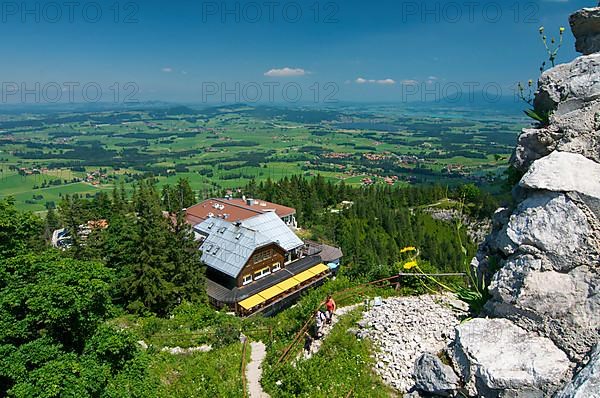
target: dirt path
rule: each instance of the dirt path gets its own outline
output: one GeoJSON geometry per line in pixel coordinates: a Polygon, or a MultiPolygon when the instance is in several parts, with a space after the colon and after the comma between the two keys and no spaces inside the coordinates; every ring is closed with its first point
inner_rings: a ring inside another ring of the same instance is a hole
{"type": "Polygon", "coordinates": [[[262,374],[262,363],[266,355],[266,348],[263,342],[251,342],[251,359],[246,368],[246,377],[248,384],[248,394],[250,398],[271,398],[268,394],[263,391],[260,381],[262,374]]]}

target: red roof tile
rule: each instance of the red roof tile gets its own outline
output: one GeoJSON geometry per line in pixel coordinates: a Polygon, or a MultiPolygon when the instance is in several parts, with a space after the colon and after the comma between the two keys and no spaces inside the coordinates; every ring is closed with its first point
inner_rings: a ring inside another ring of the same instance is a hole
{"type": "Polygon", "coordinates": [[[210,217],[217,217],[232,221],[244,220],[267,212],[274,211],[280,218],[295,214],[295,209],[280,205],[260,200],[254,200],[252,204],[248,204],[246,200],[239,199],[209,199],[190,207],[186,211],[186,221],[191,224],[195,225],[210,217]]]}

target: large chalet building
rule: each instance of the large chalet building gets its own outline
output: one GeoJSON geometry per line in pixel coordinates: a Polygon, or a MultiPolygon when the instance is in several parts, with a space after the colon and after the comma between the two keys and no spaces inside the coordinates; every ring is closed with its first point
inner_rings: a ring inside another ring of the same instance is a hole
{"type": "Polygon", "coordinates": [[[259,312],[269,314],[283,308],[297,298],[304,290],[323,283],[339,266],[342,255],[341,249],[313,242],[303,242],[292,230],[295,226],[294,209],[259,201],[254,202],[211,199],[195,206],[193,217],[197,217],[212,208],[200,222],[194,225],[194,232],[200,241],[201,259],[207,267],[207,292],[211,303],[218,308],[225,307],[243,316],[259,312]],[[259,209],[269,208],[272,210],[254,212],[254,205],[259,209]],[[225,207],[216,209],[212,206],[223,203],[225,207]]]}

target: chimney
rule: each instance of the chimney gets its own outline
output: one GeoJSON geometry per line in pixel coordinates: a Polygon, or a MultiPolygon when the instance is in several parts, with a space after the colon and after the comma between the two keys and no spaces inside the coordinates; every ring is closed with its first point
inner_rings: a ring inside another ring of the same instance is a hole
{"type": "Polygon", "coordinates": [[[253,206],[254,204],[254,200],[250,198],[246,199],[246,204],[249,206],[253,206]]]}

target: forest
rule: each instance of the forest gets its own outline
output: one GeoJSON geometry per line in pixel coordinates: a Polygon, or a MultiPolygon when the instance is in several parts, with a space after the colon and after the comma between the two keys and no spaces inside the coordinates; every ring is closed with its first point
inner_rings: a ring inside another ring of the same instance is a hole
{"type": "MultiPolygon", "coordinates": [[[[136,181],[131,191],[122,185],[111,193],[99,193],[90,199],[66,195],[55,209],[50,208],[44,220],[30,212],[19,212],[10,198],[0,202],[0,395],[16,397],[114,397],[157,396],[163,387],[154,373],[158,356],[151,349],[143,350],[137,342],[144,337],[152,339],[165,322],[193,323],[193,328],[218,328],[207,341],[232,356],[240,357],[233,345],[244,326],[238,319],[209,309],[204,291],[204,271],[197,244],[181,210],[200,200],[184,178],[159,190],[152,179],[136,181]],[[63,251],[51,248],[48,242],[54,230],[60,227],[75,231],[90,220],[107,220],[107,228],[93,228],[85,239],[74,233],[70,247],[63,251]],[[114,319],[134,319],[132,327],[123,327],[114,319]]],[[[465,231],[448,222],[435,221],[422,208],[446,198],[465,202],[464,211],[474,218],[487,217],[497,205],[494,199],[471,184],[451,189],[437,185],[409,188],[378,186],[361,188],[332,183],[319,176],[311,179],[292,177],[276,181],[250,182],[242,191],[247,195],[295,207],[299,223],[310,238],[327,241],[341,247],[345,255],[338,285],[357,283],[395,275],[401,258],[400,247],[419,246],[425,270],[462,271],[463,261],[459,240],[466,241],[465,231]]],[[[205,369],[207,386],[220,376],[208,361],[195,370],[205,369]]],[[[290,336],[295,324],[289,312],[282,319],[288,319],[282,336],[290,336]]],[[[296,307],[296,323],[306,315],[296,307]]]]}

